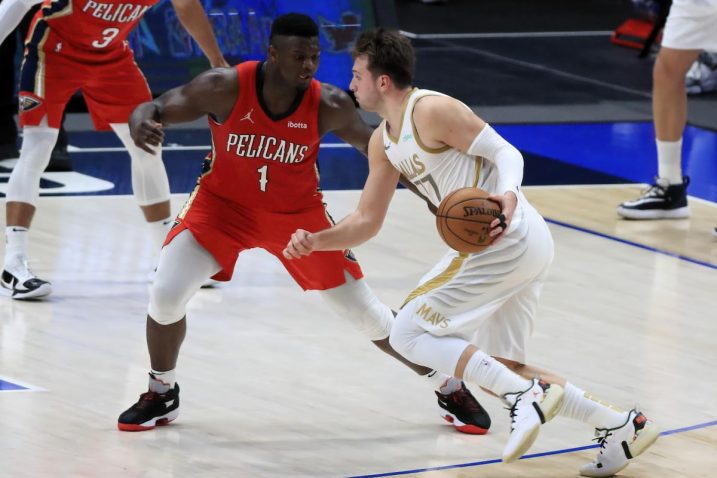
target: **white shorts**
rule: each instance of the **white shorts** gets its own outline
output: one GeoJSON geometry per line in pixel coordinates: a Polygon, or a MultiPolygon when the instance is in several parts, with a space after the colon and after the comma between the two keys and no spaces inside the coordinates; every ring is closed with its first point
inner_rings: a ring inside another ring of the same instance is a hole
{"type": "Polygon", "coordinates": [[[661,45],[668,48],[684,50],[698,50],[717,51],[717,0],[674,0],[664,28],[661,45]]]}
{"type": "Polygon", "coordinates": [[[554,254],[554,246],[551,234],[544,220],[522,196],[507,235],[497,244],[477,254],[460,254],[452,250],[422,279],[417,289],[410,295],[405,307],[411,311],[414,322],[435,336],[455,336],[470,341],[487,354],[526,363],[526,342],[532,333],[534,318],[541,290],[554,254]]]}

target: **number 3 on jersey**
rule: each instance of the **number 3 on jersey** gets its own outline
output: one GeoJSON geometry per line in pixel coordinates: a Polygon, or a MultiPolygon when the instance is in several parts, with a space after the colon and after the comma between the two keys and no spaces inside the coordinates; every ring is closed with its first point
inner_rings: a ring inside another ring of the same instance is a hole
{"type": "Polygon", "coordinates": [[[101,40],[96,40],[92,42],[92,46],[96,48],[103,48],[107,47],[118,34],[120,30],[117,28],[107,28],[101,32],[102,38],[101,40]]]}
{"type": "Polygon", "coordinates": [[[257,173],[258,171],[260,175],[259,181],[259,185],[260,189],[262,192],[266,192],[266,186],[268,182],[267,174],[268,170],[268,165],[265,165],[257,169],[257,173]]]}

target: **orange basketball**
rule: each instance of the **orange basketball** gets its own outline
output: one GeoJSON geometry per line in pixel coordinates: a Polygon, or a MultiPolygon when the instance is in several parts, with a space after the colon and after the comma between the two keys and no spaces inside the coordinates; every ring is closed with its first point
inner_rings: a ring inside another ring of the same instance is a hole
{"type": "Polygon", "coordinates": [[[489,236],[491,222],[501,214],[500,206],[497,202],[487,199],[490,194],[478,188],[466,187],[454,191],[444,198],[440,204],[436,216],[436,223],[439,234],[447,245],[458,252],[467,253],[474,253],[482,251],[492,243],[493,238],[489,236]]]}

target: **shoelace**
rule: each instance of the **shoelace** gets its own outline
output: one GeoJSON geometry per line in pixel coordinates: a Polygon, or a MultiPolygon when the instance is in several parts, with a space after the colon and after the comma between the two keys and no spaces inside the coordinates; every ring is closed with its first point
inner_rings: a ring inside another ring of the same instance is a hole
{"type": "Polygon", "coordinates": [[[641,197],[645,198],[648,197],[666,197],[666,188],[658,184],[653,184],[646,189],[641,193],[641,197]]]}
{"type": "Polygon", "coordinates": [[[601,429],[596,429],[596,438],[593,439],[593,441],[596,441],[600,448],[599,455],[603,454],[608,438],[613,434],[611,430],[604,429],[600,430],[601,429]],[[605,433],[602,436],[601,433],[605,433]]]}
{"type": "Polygon", "coordinates": [[[514,403],[511,407],[505,407],[506,410],[509,410],[510,414],[511,422],[511,433],[514,429],[515,419],[517,415],[516,409],[517,407],[518,402],[522,399],[522,393],[521,395],[517,397],[515,402],[514,403]]]}

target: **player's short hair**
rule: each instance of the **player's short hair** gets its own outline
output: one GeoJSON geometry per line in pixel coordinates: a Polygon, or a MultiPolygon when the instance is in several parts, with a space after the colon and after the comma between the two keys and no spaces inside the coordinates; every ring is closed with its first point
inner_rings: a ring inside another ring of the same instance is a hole
{"type": "Polygon", "coordinates": [[[388,75],[398,88],[405,88],[411,86],[413,82],[415,70],[415,54],[410,40],[397,31],[378,28],[363,32],[357,40],[352,53],[354,59],[361,55],[366,55],[368,59],[368,69],[375,76],[388,75]]]}
{"type": "Polygon", "coordinates": [[[273,41],[276,36],[294,36],[307,38],[316,37],[319,35],[318,26],[312,18],[306,15],[298,13],[289,13],[277,17],[272,23],[269,42],[273,45],[273,41]]]}

